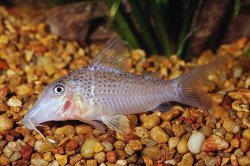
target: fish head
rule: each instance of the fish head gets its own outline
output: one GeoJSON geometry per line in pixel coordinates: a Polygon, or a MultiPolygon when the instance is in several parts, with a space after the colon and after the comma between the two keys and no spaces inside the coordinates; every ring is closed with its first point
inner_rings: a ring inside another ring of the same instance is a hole
{"type": "Polygon", "coordinates": [[[45,88],[36,102],[29,112],[24,116],[23,123],[27,128],[32,129],[37,131],[35,127],[40,125],[41,123],[49,121],[56,121],[65,120],[69,119],[70,111],[71,106],[69,101],[71,101],[74,94],[74,88],[73,88],[70,80],[65,78],[67,78],[68,77],[64,77],[55,81],[51,84],[46,87],[45,88]],[[66,119],[64,118],[67,117],[66,119]]]}

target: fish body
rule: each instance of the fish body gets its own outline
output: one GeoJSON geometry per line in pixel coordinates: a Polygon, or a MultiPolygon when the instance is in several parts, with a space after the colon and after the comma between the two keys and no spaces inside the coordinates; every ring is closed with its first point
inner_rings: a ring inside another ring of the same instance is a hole
{"type": "Polygon", "coordinates": [[[201,89],[201,83],[209,73],[213,72],[219,68],[219,63],[214,63],[202,66],[175,79],[171,80],[161,80],[144,75],[136,75],[129,73],[123,71],[124,65],[124,56],[121,55],[122,42],[120,38],[115,38],[107,43],[94,60],[90,66],[74,71],[67,75],[55,81],[45,88],[43,92],[31,110],[24,116],[23,123],[27,128],[39,131],[35,128],[42,123],[48,121],[79,120],[90,124],[104,132],[105,130],[104,126],[98,122],[99,120],[111,128],[119,132],[123,132],[119,125],[120,119],[123,115],[140,113],[153,110],[162,104],[172,101],[178,102],[192,106],[206,109],[211,106],[210,98],[208,94],[204,93],[201,89]]]}

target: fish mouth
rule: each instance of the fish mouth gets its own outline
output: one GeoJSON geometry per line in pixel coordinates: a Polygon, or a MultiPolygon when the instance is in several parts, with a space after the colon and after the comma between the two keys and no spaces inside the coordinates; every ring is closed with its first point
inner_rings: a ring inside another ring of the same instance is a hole
{"type": "MultiPolygon", "coordinates": [[[[45,139],[44,135],[35,127],[37,126],[43,126],[39,124],[41,123],[36,123],[39,121],[37,121],[39,117],[40,116],[35,117],[36,110],[38,107],[38,105],[34,105],[32,109],[25,115],[22,122],[25,127],[31,130],[37,131],[36,132],[40,135],[41,135],[43,139],[45,139]]],[[[44,104],[43,106],[38,109],[41,110],[47,106],[47,104],[44,104]]]]}

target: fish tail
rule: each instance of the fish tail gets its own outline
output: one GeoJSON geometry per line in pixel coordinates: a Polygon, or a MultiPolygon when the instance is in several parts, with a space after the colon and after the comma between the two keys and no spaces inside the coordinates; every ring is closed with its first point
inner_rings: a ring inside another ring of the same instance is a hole
{"type": "Polygon", "coordinates": [[[215,61],[210,63],[196,68],[185,74],[180,76],[173,80],[173,82],[175,93],[174,101],[178,102],[195,107],[205,109],[210,109],[212,106],[211,100],[211,96],[206,92],[204,90],[204,86],[208,76],[222,70],[226,68],[227,60],[225,59],[218,59],[215,61]]]}

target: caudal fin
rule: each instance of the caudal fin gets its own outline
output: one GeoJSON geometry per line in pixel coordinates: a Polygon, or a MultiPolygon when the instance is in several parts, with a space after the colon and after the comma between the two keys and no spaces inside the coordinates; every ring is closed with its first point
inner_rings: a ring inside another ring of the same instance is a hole
{"type": "Polygon", "coordinates": [[[195,107],[204,109],[208,109],[211,108],[211,98],[209,94],[205,92],[204,92],[203,88],[204,84],[207,79],[208,75],[215,73],[222,70],[226,68],[227,60],[225,59],[217,59],[217,60],[213,62],[196,68],[185,74],[180,76],[173,80],[174,82],[177,94],[176,93],[175,101],[178,102],[195,107]]]}

